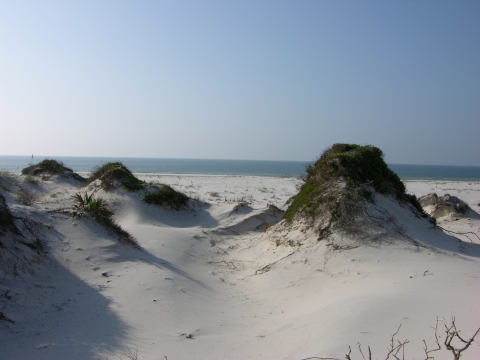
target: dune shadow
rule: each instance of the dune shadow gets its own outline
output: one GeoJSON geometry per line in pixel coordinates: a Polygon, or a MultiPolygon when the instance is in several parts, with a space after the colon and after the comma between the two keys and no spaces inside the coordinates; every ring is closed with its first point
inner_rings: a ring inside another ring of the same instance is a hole
{"type": "Polygon", "coordinates": [[[467,214],[463,217],[468,218],[478,220],[480,219],[480,214],[478,213],[474,210],[470,208],[467,212],[467,214]]]}
{"type": "Polygon", "coordinates": [[[193,275],[183,270],[174,264],[164,259],[160,258],[145,250],[144,249],[142,255],[141,260],[160,269],[166,269],[177,275],[178,275],[203,288],[207,290],[213,290],[202,282],[194,277],[193,275]]]}
{"type": "MultiPolygon", "coordinates": [[[[21,296],[19,302],[3,309],[15,323],[9,324],[9,329],[1,328],[0,333],[3,340],[0,343],[0,353],[8,359],[29,359],[34,358],[67,359],[74,359],[99,358],[99,352],[117,352],[124,347],[129,338],[130,326],[119,318],[111,309],[112,301],[103,296],[97,289],[88,284],[71,272],[53,257],[49,256],[41,271],[48,276],[32,276],[28,280],[34,283],[30,286],[24,292],[25,302],[21,296]]],[[[12,283],[12,291],[22,291],[22,284],[17,288],[12,283]]]]}
{"type": "Polygon", "coordinates": [[[421,246],[423,244],[435,250],[450,252],[457,255],[475,257],[480,259],[480,244],[470,243],[463,241],[458,238],[443,231],[442,228],[437,227],[431,230],[435,232],[435,236],[425,236],[421,238],[416,238],[413,240],[421,246]]]}
{"type": "Polygon", "coordinates": [[[109,248],[109,251],[114,252],[117,256],[114,258],[110,258],[106,261],[118,263],[130,261],[140,261],[156,267],[160,269],[165,269],[207,290],[212,290],[208,286],[191,274],[165,259],[157,257],[146,249],[135,249],[122,245],[118,245],[109,248]]]}

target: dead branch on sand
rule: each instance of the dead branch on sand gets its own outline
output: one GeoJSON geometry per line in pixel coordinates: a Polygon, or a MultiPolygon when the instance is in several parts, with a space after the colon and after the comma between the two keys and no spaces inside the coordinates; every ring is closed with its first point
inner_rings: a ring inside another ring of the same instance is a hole
{"type": "MultiPolygon", "coordinates": [[[[470,339],[466,340],[460,336],[460,332],[457,328],[455,322],[455,317],[452,317],[451,323],[447,323],[444,319],[441,320],[437,318],[435,327],[431,327],[435,330],[434,334],[436,347],[429,350],[426,341],[422,340],[424,344],[425,360],[434,360],[434,356],[429,355],[433,352],[443,350],[439,340],[438,331],[438,326],[439,322],[444,322],[446,336],[444,342],[445,349],[451,352],[453,356],[453,360],[459,360],[463,352],[468,349],[473,342],[475,338],[480,332],[480,328],[479,327],[470,339]],[[464,343],[463,347],[459,347],[451,343],[454,341],[464,343]]],[[[397,360],[405,360],[405,345],[409,343],[409,340],[399,341],[396,337],[401,327],[401,324],[396,332],[392,335],[387,353],[384,359],[387,360],[393,358],[397,360]]],[[[368,354],[367,358],[364,354],[360,343],[358,343],[358,350],[364,360],[372,360],[372,355],[370,347],[368,345],[368,354]]],[[[351,356],[351,348],[349,345],[349,352],[344,356],[348,360],[353,360],[351,356]]]]}
{"type": "Polygon", "coordinates": [[[472,232],[458,232],[450,230],[448,230],[440,226],[436,225],[436,227],[440,228],[443,231],[450,234],[463,235],[467,237],[470,241],[472,244],[473,242],[473,240],[467,235],[470,234],[475,235],[480,242],[480,238],[476,233],[472,232]]]}

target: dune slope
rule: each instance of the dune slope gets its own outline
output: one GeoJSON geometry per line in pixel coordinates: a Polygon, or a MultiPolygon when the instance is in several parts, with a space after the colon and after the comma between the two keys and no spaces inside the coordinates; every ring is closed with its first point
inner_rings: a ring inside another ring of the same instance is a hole
{"type": "MultiPolygon", "coordinates": [[[[343,359],[351,345],[353,358],[361,358],[356,343],[371,347],[374,357],[383,359],[392,334],[402,325],[396,339],[410,341],[406,349],[406,358],[424,358],[423,338],[431,349],[435,346],[433,327],[437,318],[449,320],[453,314],[464,336],[472,335],[480,325],[480,308],[476,305],[480,292],[480,243],[447,235],[385,197],[377,198],[377,204],[392,213],[401,232],[388,233],[371,242],[337,238],[317,242],[317,236],[302,228],[283,233],[281,213],[287,200],[296,193],[300,180],[291,178],[153,175],[137,175],[141,180],[162,182],[192,197],[189,209],[177,211],[145,204],[140,193],[121,190],[96,192],[108,201],[115,214],[115,221],[137,239],[141,250],[122,244],[102,226],[88,218],[72,218],[69,212],[53,210],[72,206],[71,196],[80,190],[74,181],[53,177],[38,184],[28,184],[17,174],[1,183],[12,214],[26,214],[43,225],[42,233],[48,246],[48,254],[30,266],[33,271],[5,277],[0,283],[0,311],[12,321],[0,321],[0,354],[7,359],[111,359],[136,354],[139,359],[300,359],[325,357],[343,359]],[[15,198],[19,185],[37,195],[33,205],[22,205],[15,198]],[[282,236],[291,237],[291,242],[280,243],[276,240],[282,236]]],[[[480,355],[480,341],[475,341],[461,359],[477,359],[480,355]]],[[[464,219],[464,229],[479,233],[480,225],[478,219],[464,219]]],[[[475,191],[463,198],[475,210],[475,191]]],[[[461,189],[464,183],[448,184],[435,184],[439,187],[461,189]]],[[[435,359],[451,359],[451,355],[444,351],[435,353],[435,359]]],[[[415,191],[425,183],[407,183],[407,188],[415,191]]],[[[468,186],[480,191],[479,183],[468,186]]]]}

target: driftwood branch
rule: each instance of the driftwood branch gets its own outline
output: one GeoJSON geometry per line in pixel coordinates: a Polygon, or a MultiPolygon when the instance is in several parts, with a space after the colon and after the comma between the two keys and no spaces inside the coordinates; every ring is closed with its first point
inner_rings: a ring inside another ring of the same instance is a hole
{"type": "Polygon", "coordinates": [[[447,349],[447,350],[451,351],[454,358],[454,360],[459,360],[463,351],[465,351],[473,342],[475,338],[480,331],[480,327],[469,340],[465,340],[460,336],[459,331],[456,327],[455,318],[453,317],[450,325],[445,324],[446,333],[446,337],[444,343],[447,349]],[[455,338],[459,340],[466,345],[461,348],[457,348],[451,343],[455,338]]]}
{"type": "Polygon", "coordinates": [[[473,242],[473,241],[468,235],[470,234],[476,236],[479,241],[480,241],[480,237],[476,233],[472,232],[458,232],[450,230],[448,230],[442,227],[437,225],[438,228],[445,232],[450,234],[463,235],[467,237],[470,241],[472,244],[473,242]]]}
{"type": "Polygon", "coordinates": [[[441,346],[439,341],[438,332],[438,327],[439,319],[437,318],[435,327],[434,328],[432,327],[435,331],[434,336],[435,334],[435,342],[437,346],[435,349],[428,350],[428,347],[425,340],[423,340],[424,345],[425,359],[425,360],[434,359],[434,358],[430,356],[431,351],[432,352],[441,350],[441,346]]]}
{"type": "MultiPolygon", "coordinates": [[[[449,324],[444,323],[446,335],[444,342],[445,349],[451,352],[453,356],[453,360],[459,360],[463,352],[469,348],[474,341],[476,337],[480,332],[480,328],[468,339],[463,338],[460,334],[460,331],[457,329],[454,316],[449,324]],[[453,344],[454,341],[461,343],[462,347],[458,347],[453,344]]],[[[401,324],[396,332],[391,337],[390,343],[388,348],[388,352],[383,360],[405,360],[405,347],[409,342],[406,338],[403,342],[396,339],[401,327],[401,324]]],[[[434,329],[435,342],[436,347],[429,350],[426,341],[423,340],[424,345],[423,349],[425,354],[425,360],[435,360],[431,353],[442,350],[442,346],[439,339],[438,332],[438,325],[440,321],[445,321],[437,319],[434,329]]],[[[369,346],[368,348],[368,357],[366,357],[362,350],[360,342],[358,345],[358,350],[364,360],[372,360],[372,354],[369,346]]],[[[349,345],[349,351],[345,356],[346,360],[353,360],[351,353],[352,351],[349,345]]]]}

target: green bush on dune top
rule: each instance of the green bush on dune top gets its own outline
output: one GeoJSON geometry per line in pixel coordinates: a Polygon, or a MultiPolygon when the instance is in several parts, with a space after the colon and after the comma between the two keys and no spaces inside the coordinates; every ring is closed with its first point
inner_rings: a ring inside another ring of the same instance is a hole
{"type": "Polygon", "coordinates": [[[135,177],[129,169],[120,162],[112,162],[96,167],[93,171],[88,180],[88,184],[98,179],[101,181],[101,187],[106,190],[109,190],[119,185],[123,186],[127,191],[136,191],[140,190],[144,188],[144,182],[135,177]]]}
{"type": "Polygon", "coordinates": [[[384,153],[378,148],[370,145],[362,146],[354,144],[335,144],[323,152],[323,153],[314,164],[308,166],[306,170],[305,182],[298,194],[294,196],[290,205],[284,214],[284,218],[289,221],[293,219],[297,213],[301,213],[314,220],[319,214],[320,209],[327,209],[335,219],[346,218],[362,202],[372,199],[371,189],[382,194],[389,194],[394,196],[400,201],[412,204],[420,213],[424,214],[423,209],[414,195],[407,194],[405,186],[396,173],[389,169],[383,159],[384,153]],[[340,181],[345,183],[346,189],[339,187],[340,181]]]}
{"type": "Polygon", "coordinates": [[[185,194],[176,191],[171,187],[167,185],[161,185],[163,186],[152,192],[145,194],[144,201],[149,204],[153,204],[163,206],[168,206],[175,210],[179,210],[187,206],[189,198],[185,194]]]}
{"type": "Polygon", "coordinates": [[[59,161],[51,159],[45,159],[37,164],[31,165],[25,168],[21,171],[23,175],[26,175],[26,181],[34,184],[38,182],[34,177],[37,176],[41,176],[45,180],[49,179],[51,176],[56,175],[67,178],[72,178],[78,181],[83,182],[86,180],[83,177],[76,173],[71,169],[65,166],[62,161],[59,161]]]}
{"type": "Polygon", "coordinates": [[[22,170],[22,174],[36,175],[38,173],[45,172],[51,175],[55,175],[62,174],[65,172],[73,172],[73,170],[65,166],[62,161],[59,161],[51,159],[45,159],[39,163],[28,167],[22,170]]]}

